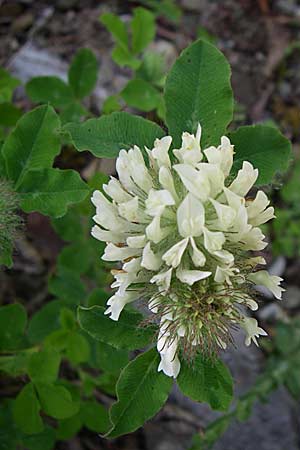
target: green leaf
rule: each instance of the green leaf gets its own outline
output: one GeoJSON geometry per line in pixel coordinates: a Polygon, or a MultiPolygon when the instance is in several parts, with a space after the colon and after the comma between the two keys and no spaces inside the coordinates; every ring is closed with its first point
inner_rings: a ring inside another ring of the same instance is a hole
{"type": "Polygon", "coordinates": [[[220,137],[225,134],[228,124],[232,121],[233,111],[233,98],[230,80],[230,67],[225,57],[217,48],[205,41],[198,40],[184,50],[173,66],[166,80],[165,90],[166,120],[175,147],[179,148],[181,144],[181,136],[184,131],[195,133],[199,122],[202,127],[202,135],[201,144],[203,148],[219,144],[220,137]]]}
{"type": "Polygon", "coordinates": [[[103,116],[98,119],[91,119],[82,124],[68,124],[63,128],[70,132],[73,143],[77,150],[81,151],[88,150],[98,157],[113,158],[117,156],[121,149],[128,149],[136,145],[142,148],[146,146],[152,149],[155,138],[160,138],[164,136],[164,132],[159,126],[152,122],[137,116],[131,115],[125,112],[116,112],[107,116],[103,116]]]}
{"type": "Polygon", "coordinates": [[[3,265],[9,268],[11,268],[13,265],[13,244],[8,242],[6,248],[2,249],[0,249],[0,268],[2,264],[3,265]]]}
{"type": "Polygon", "coordinates": [[[21,184],[18,189],[22,209],[27,212],[37,211],[45,215],[49,215],[53,217],[61,217],[66,213],[69,206],[75,203],[81,202],[87,196],[89,189],[85,182],[81,178],[78,172],[70,169],[64,170],[51,168],[40,170],[29,170],[24,176],[21,184]]]}
{"type": "Polygon", "coordinates": [[[68,75],[69,83],[71,87],[76,98],[81,99],[91,93],[95,86],[97,81],[98,71],[98,63],[96,58],[93,52],[90,49],[84,48],[78,51],[72,61],[69,70],[68,75]]]}
{"type": "Polygon", "coordinates": [[[94,342],[94,356],[93,361],[96,367],[102,369],[104,372],[108,372],[114,374],[119,374],[120,370],[129,362],[129,358],[128,351],[116,348],[103,342],[94,342]]]}
{"type": "Polygon", "coordinates": [[[153,327],[142,327],[141,324],[143,317],[140,313],[123,310],[123,311],[118,322],[112,321],[108,316],[104,315],[105,308],[101,306],[94,306],[90,308],[78,307],[78,319],[81,327],[94,338],[102,342],[105,342],[117,348],[132,350],[143,347],[150,343],[154,333],[153,327]]]}
{"type": "Polygon", "coordinates": [[[26,434],[33,434],[42,432],[44,427],[43,422],[39,414],[40,409],[40,405],[36,395],[34,387],[31,382],[24,387],[18,395],[14,403],[13,407],[13,411],[14,419],[19,428],[26,434]]]}
{"type": "Polygon", "coordinates": [[[78,414],[66,419],[59,421],[59,423],[56,434],[58,440],[69,440],[79,432],[82,426],[82,421],[80,416],[80,412],[78,414]]]}
{"type": "Polygon", "coordinates": [[[123,46],[117,45],[114,49],[112,53],[112,58],[115,63],[122,67],[127,66],[134,70],[138,69],[141,63],[141,61],[133,56],[128,49],[123,46]]]}
{"type": "Polygon", "coordinates": [[[79,403],[73,400],[71,394],[65,387],[51,384],[41,383],[37,383],[36,386],[42,409],[47,415],[56,419],[64,419],[72,416],[76,414],[79,410],[79,403]]]}
{"type": "Polygon", "coordinates": [[[166,66],[165,61],[163,55],[154,51],[147,51],[143,56],[142,64],[139,68],[136,73],[136,78],[142,79],[151,83],[159,87],[163,87],[165,79],[166,66]]]}
{"type": "Polygon", "coordinates": [[[28,366],[28,374],[31,379],[34,383],[39,382],[50,383],[54,382],[57,378],[60,364],[60,356],[58,352],[53,349],[48,348],[36,353],[32,354],[28,366]]]}
{"type": "Polygon", "coordinates": [[[0,103],[0,125],[4,126],[5,127],[9,127],[14,126],[19,119],[22,115],[22,110],[13,105],[12,103],[7,102],[5,103],[0,103]]]}
{"type": "Polygon", "coordinates": [[[15,377],[26,374],[27,372],[28,358],[29,360],[30,354],[25,351],[18,351],[15,355],[10,355],[0,356],[0,372],[4,372],[8,374],[13,377],[15,377]]]}
{"type": "Polygon", "coordinates": [[[77,327],[76,319],[75,316],[74,312],[70,309],[65,307],[62,307],[60,313],[60,322],[61,326],[64,330],[71,331],[75,331],[77,327]]]}
{"type": "Polygon", "coordinates": [[[48,284],[49,292],[61,299],[65,303],[69,304],[74,305],[81,303],[86,296],[86,292],[85,287],[81,280],[80,276],[72,271],[64,267],[59,267],[58,274],[54,276],[50,279],[48,284]]]}
{"type": "Polygon", "coordinates": [[[291,144],[288,139],[283,136],[276,128],[263,125],[255,125],[251,126],[242,126],[236,131],[229,134],[230,141],[235,147],[235,154],[233,172],[236,173],[242,166],[243,161],[248,161],[252,163],[254,167],[259,169],[259,175],[256,184],[260,185],[270,183],[276,173],[285,171],[288,167],[291,150],[291,144]]]}
{"type": "Polygon", "coordinates": [[[79,274],[86,273],[90,266],[91,260],[91,248],[87,245],[86,241],[82,242],[76,242],[64,247],[60,253],[58,259],[58,265],[65,267],[79,274]]]}
{"type": "Polygon", "coordinates": [[[71,88],[61,79],[57,77],[53,76],[39,76],[31,79],[25,86],[26,92],[29,98],[35,103],[49,103],[53,106],[59,108],[63,107],[70,103],[74,101],[74,97],[71,88]]]}
{"type": "Polygon", "coordinates": [[[117,95],[112,95],[108,97],[107,97],[103,103],[102,108],[102,113],[105,114],[109,114],[113,112],[118,111],[121,109],[121,106],[119,102],[119,96],[117,95]]]}
{"type": "Polygon", "coordinates": [[[91,401],[86,401],[82,403],[80,414],[83,424],[90,430],[97,433],[103,433],[107,432],[111,425],[109,418],[108,412],[103,405],[99,403],[94,400],[89,400],[91,401]]]}
{"type": "Polygon", "coordinates": [[[154,416],[164,404],[167,399],[172,386],[173,380],[162,373],[157,371],[160,357],[156,350],[152,349],[139,356],[128,364],[122,371],[116,387],[118,401],[112,405],[110,412],[110,418],[113,425],[107,436],[112,438],[135,431],[144,424],[144,422],[154,416]]]}
{"type": "Polygon", "coordinates": [[[131,22],[132,36],[132,52],[135,54],[142,52],[153,40],[155,36],[155,18],[153,14],[148,10],[142,7],[138,7],[133,9],[133,18],[131,22]]]}
{"type": "Polygon", "coordinates": [[[60,126],[59,118],[51,106],[45,105],[37,108],[23,115],[17,124],[15,129],[11,132],[4,144],[2,150],[3,156],[6,161],[7,173],[10,179],[14,181],[16,187],[19,187],[27,171],[32,169],[49,168],[51,167],[55,156],[60,152],[60,139],[57,133],[60,126]]]}
{"type": "Polygon", "coordinates": [[[51,223],[53,227],[56,232],[63,240],[68,242],[71,241],[75,241],[83,237],[83,230],[81,222],[78,218],[78,213],[74,208],[70,208],[64,216],[59,218],[52,218],[51,223]]]}
{"type": "Polygon", "coordinates": [[[85,337],[78,333],[74,332],[69,334],[68,339],[67,337],[66,354],[67,358],[75,365],[84,362],[88,361],[90,354],[90,349],[89,344],[85,337]]]}
{"type": "Polygon", "coordinates": [[[227,410],[232,400],[233,391],[232,382],[232,378],[228,369],[220,360],[204,358],[199,353],[195,358],[192,364],[188,364],[185,360],[182,360],[181,370],[177,379],[177,383],[183,394],[198,402],[205,402],[209,403],[212,409],[223,411],[227,410]]]}
{"type": "Polygon", "coordinates": [[[146,112],[150,111],[156,108],[160,101],[160,94],[158,90],[149,83],[141,79],[133,79],[135,80],[130,80],[120,94],[126,103],[130,106],[146,112]]]}
{"type": "Polygon", "coordinates": [[[60,328],[60,322],[59,318],[60,314],[60,310],[62,306],[60,301],[55,300],[50,302],[45,305],[33,315],[29,324],[28,331],[27,336],[28,334],[29,341],[33,344],[39,343],[43,341],[47,335],[60,328]]]}
{"type": "Polygon", "coordinates": [[[126,26],[124,22],[116,15],[112,13],[104,13],[106,14],[102,14],[100,18],[100,22],[104,25],[113,36],[115,40],[120,46],[128,49],[129,40],[128,39],[128,34],[126,26]]]}
{"type": "Polygon", "coordinates": [[[0,306],[0,350],[6,350],[17,349],[24,333],[27,321],[27,316],[25,308],[19,303],[9,304],[11,305],[0,306]]]}
{"type": "Polygon", "coordinates": [[[90,115],[89,111],[77,102],[73,102],[64,107],[61,111],[60,115],[61,121],[63,125],[70,122],[77,122],[75,123],[81,122],[82,118],[83,118],[90,115]]]}
{"type": "Polygon", "coordinates": [[[25,448],[29,450],[52,450],[55,448],[56,434],[54,429],[48,426],[46,426],[44,430],[40,433],[30,436],[25,436],[22,440],[24,447],[25,448]]]}
{"type": "Polygon", "coordinates": [[[0,102],[10,102],[12,97],[13,92],[17,86],[21,84],[20,80],[12,76],[4,69],[0,67],[0,102]]]}
{"type": "Polygon", "coordinates": [[[291,174],[285,182],[285,183],[282,187],[280,193],[280,195],[285,202],[289,204],[293,203],[298,204],[299,202],[300,177],[300,162],[299,160],[293,165],[292,169],[291,174]]]}

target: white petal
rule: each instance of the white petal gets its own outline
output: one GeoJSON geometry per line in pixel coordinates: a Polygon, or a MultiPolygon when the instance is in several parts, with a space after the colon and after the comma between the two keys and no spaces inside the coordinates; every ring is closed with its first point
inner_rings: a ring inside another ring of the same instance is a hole
{"type": "Polygon", "coordinates": [[[199,267],[204,266],[205,262],[206,262],[206,258],[202,251],[200,251],[197,247],[195,242],[193,238],[190,238],[191,246],[192,246],[191,257],[193,262],[196,267],[201,266],[199,267]]]}
{"type": "Polygon", "coordinates": [[[218,223],[221,229],[224,230],[228,230],[232,225],[236,216],[236,211],[232,208],[230,206],[224,205],[220,203],[213,199],[210,199],[210,200],[214,207],[216,211],[218,218],[218,223]]]}
{"type": "Polygon", "coordinates": [[[277,299],[281,299],[282,297],[282,293],[284,289],[280,287],[280,283],[283,279],[279,276],[271,275],[266,270],[262,270],[253,273],[248,276],[248,279],[257,285],[265,286],[266,288],[270,290],[277,299]]]}
{"type": "Polygon", "coordinates": [[[106,315],[110,315],[110,318],[115,321],[118,321],[121,311],[124,309],[125,305],[136,300],[138,298],[137,297],[136,293],[125,293],[124,295],[120,295],[118,292],[115,294],[108,300],[107,305],[110,305],[109,306],[104,313],[106,315]]]}
{"type": "Polygon", "coordinates": [[[210,196],[214,198],[215,197],[223,190],[224,186],[224,182],[225,178],[223,173],[219,167],[219,166],[215,164],[201,163],[196,166],[199,170],[199,172],[209,180],[210,190],[210,196]]]}
{"type": "Polygon", "coordinates": [[[166,206],[170,206],[175,204],[175,202],[171,194],[168,190],[158,190],[150,189],[148,197],[145,202],[146,209],[145,210],[146,214],[147,214],[153,217],[157,215],[161,215],[163,212],[166,206]]]}
{"type": "Polygon", "coordinates": [[[233,145],[231,145],[230,141],[225,135],[221,139],[221,145],[217,148],[212,146],[212,147],[207,148],[204,152],[207,158],[209,163],[218,164],[226,177],[229,175],[233,162],[233,145]]]}
{"type": "Polygon", "coordinates": [[[138,205],[139,207],[138,201],[138,197],[135,197],[130,200],[124,203],[120,203],[118,206],[119,215],[123,217],[127,220],[131,222],[137,222],[139,221],[138,216],[138,205]]]}
{"type": "Polygon", "coordinates": [[[245,199],[242,197],[236,194],[227,188],[225,187],[224,186],[223,190],[225,194],[228,204],[228,205],[236,211],[239,211],[240,207],[245,205],[245,199]]]}
{"type": "Polygon", "coordinates": [[[269,205],[270,201],[267,196],[262,190],[258,191],[254,200],[247,200],[247,205],[246,203],[247,208],[248,218],[253,218],[264,211],[267,207],[269,205]]]}
{"type": "Polygon", "coordinates": [[[201,127],[199,123],[198,126],[196,136],[185,131],[182,135],[182,145],[180,149],[174,150],[172,151],[176,157],[181,163],[186,164],[195,165],[202,160],[203,156],[200,147],[201,131],[201,127]]]}
{"type": "Polygon", "coordinates": [[[242,237],[241,242],[242,243],[245,250],[249,250],[258,251],[262,250],[267,246],[267,242],[263,240],[265,237],[260,229],[260,228],[255,227],[257,228],[253,228],[247,233],[242,237]]]}
{"type": "Polygon", "coordinates": [[[159,181],[162,187],[166,190],[170,192],[175,202],[178,202],[178,197],[177,193],[175,189],[174,182],[171,172],[167,167],[161,167],[159,171],[159,181]]]}
{"type": "Polygon", "coordinates": [[[166,292],[170,288],[172,273],[172,268],[170,268],[170,269],[164,272],[161,272],[151,278],[150,282],[152,283],[156,283],[156,284],[161,292],[166,292]]]}
{"type": "Polygon", "coordinates": [[[181,259],[186,248],[188,243],[188,238],[186,238],[181,241],[180,241],[173,246],[164,254],[162,258],[166,263],[166,264],[175,268],[180,264],[181,260],[181,259]]]}
{"type": "Polygon", "coordinates": [[[141,235],[139,236],[132,236],[127,238],[126,242],[129,247],[134,248],[144,248],[144,247],[146,244],[146,237],[145,235],[141,235]]]}
{"type": "Polygon", "coordinates": [[[142,258],[141,266],[149,270],[151,270],[155,271],[159,269],[162,263],[162,261],[161,256],[156,254],[151,250],[151,246],[149,242],[148,242],[143,251],[142,258]]]}
{"type": "Polygon", "coordinates": [[[135,190],[135,185],[131,178],[130,167],[130,163],[127,151],[125,150],[121,150],[118,157],[116,161],[116,169],[121,183],[125,188],[126,190],[130,192],[134,192],[135,190]]]}
{"type": "Polygon", "coordinates": [[[256,319],[247,317],[243,317],[245,318],[240,322],[241,327],[245,330],[246,334],[245,344],[248,346],[251,344],[251,340],[257,345],[258,345],[257,341],[256,337],[257,338],[261,335],[265,336],[267,335],[266,331],[259,327],[256,319]]]}
{"type": "Polygon", "coordinates": [[[188,193],[178,208],[177,213],[177,224],[179,233],[183,237],[187,237],[192,236],[196,237],[201,235],[203,231],[203,227],[205,222],[205,212],[204,208],[202,204],[195,196],[190,193],[188,193]]]}
{"type": "Polygon", "coordinates": [[[179,267],[176,272],[176,277],[182,282],[187,284],[191,286],[192,285],[196,282],[204,279],[209,277],[212,273],[208,271],[190,270],[182,269],[183,268],[179,267]]]}
{"type": "Polygon", "coordinates": [[[106,246],[104,254],[101,258],[105,261],[122,261],[126,259],[134,256],[138,256],[140,254],[140,250],[138,249],[131,248],[127,247],[120,247],[116,246],[112,243],[110,243],[106,246]]]}
{"type": "Polygon", "coordinates": [[[152,155],[155,160],[156,158],[159,167],[165,166],[166,167],[170,167],[171,165],[169,155],[169,149],[172,141],[172,137],[168,136],[166,136],[161,139],[156,139],[154,143],[154,147],[152,151],[152,155]]]}
{"type": "Polygon", "coordinates": [[[147,238],[155,243],[158,243],[162,240],[170,233],[171,229],[170,227],[161,228],[160,223],[160,216],[155,216],[152,221],[146,228],[146,232],[147,238]]]}
{"type": "Polygon", "coordinates": [[[130,200],[131,199],[131,195],[123,189],[119,181],[113,177],[111,177],[111,179],[108,184],[103,184],[103,188],[104,192],[116,202],[119,203],[126,202],[130,200]]]}
{"type": "Polygon", "coordinates": [[[230,278],[235,276],[239,271],[238,269],[231,267],[223,267],[217,266],[215,273],[214,280],[215,281],[218,283],[222,283],[226,282],[227,284],[231,285],[232,283],[230,278]]]}
{"type": "Polygon", "coordinates": [[[223,250],[220,250],[213,252],[213,255],[217,257],[223,264],[229,265],[233,263],[234,261],[234,256],[229,251],[225,250],[221,249],[223,250]]]}
{"type": "Polygon", "coordinates": [[[140,149],[135,145],[134,148],[129,150],[128,153],[130,172],[132,178],[136,185],[140,187],[143,191],[148,192],[152,188],[153,184],[152,179],[146,166],[140,149]]]}
{"type": "Polygon", "coordinates": [[[274,208],[273,207],[269,207],[264,211],[259,214],[255,217],[249,220],[250,224],[253,226],[258,226],[267,222],[275,217],[274,210],[274,208]]]}
{"type": "Polygon", "coordinates": [[[185,164],[179,164],[173,166],[174,169],[178,174],[182,182],[188,191],[192,193],[194,196],[204,202],[207,201],[210,194],[210,183],[207,177],[203,172],[201,173],[196,169],[189,165],[185,164]]]}
{"type": "Polygon", "coordinates": [[[242,169],[239,170],[236,179],[232,183],[229,188],[233,192],[243,197],[247,194],[256,181],[258,176],[258,169],[254,169],[251,163],[245,160],[243,163],[242,169]]]}
{"type": "Polygon", "coordinates": [[[124,234],[120,233],[115,233],[110,231],[104,230],[98,226],[96,225],[92,227],[91,234],[93,237],[101,241],[107,242],[118,243],[123,243],[125,239],[124,234]]]}
{"type": "Polygon", "coordinates": [[[208,252],[212,253],[222,249],[222,245],[223,245],[225,241],[225,237],[223,233],[221,232],[213,232],[204,227],[203,229],[204,239],[204,246],[208,252]]]}

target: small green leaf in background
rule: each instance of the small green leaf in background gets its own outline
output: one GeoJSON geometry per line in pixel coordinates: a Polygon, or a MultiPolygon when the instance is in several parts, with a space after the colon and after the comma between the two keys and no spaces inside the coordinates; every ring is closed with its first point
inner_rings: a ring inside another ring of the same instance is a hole
{"type": "Polygon", "coordinates": [[[88,193],[89,189],[85,182],[81,178],[78,172],[70,169],[64,170],[53,168],[39,170],[29,170],[24,176],[18,190],[22,209],[27,212],[37,211],[45,215],[49,215],[53,217],[60,217],[66,214],[68,207],[73,204],[84,200],[88,193]]]}
{"type": "Polygon", "coordinates": [[[78,319],[81,327],[94,338],[100,341],[111,345],[117,348],[132,350],[143,347],[150,343],[154,333],[153,327],[145,327],[139,326],[143,318],[141,314],[137,312],[131,312],[124,310],[119,318],[118,322],[112,321],[108,316],[104,314],[106,308],[101,306],[95,306],[90,308],[78,307],[78,319]]]}
{"type": "Polygon", "coordinates": [[[56,430],[56,436],[58,440],[68,440],[70,439],[78,433],[82,427],[82,419],[81,421],[80,413],[77,414],[69,418],[60,420],[58,426],[56,430]]]}
{"type": "Polygon", "coordinates": [[[299,202],[300,179],[300,159],[293,164],[292,170],[290,175],[283,186],[281,187],[280,194],[281,198],[287,203],[289,204],[293,202],[295,202],[298,206],[299,202]]]}
{"type": "Polygon", "coordinates": [[[103,103],[102,108],[102,113],[105,114],[109,114],[113,112],[118,111],[121,109],[121,106],[119,102],[119,96],[117,95],[112,95],[108,97],[107,97],[103,103]]]}
{"type": "Polygon", "coordinates": [[[259,169],[259,175],[257,181],[258,185],[270,183],[277,172],[282,172],[287,169],[291,152],[291,145],[288,139],[283,136],[278,129],[269,126],[261,125],[255,125],[251,126],[242,126],[236,131],[229,134],[229,138],[234,146],[235,156],[234,161],[233,172],[236,173],[241,167],[244,160],[248,161],[252,163],[254,167],[259,169]]]}
{"type": "Polygon", "coordinates": [[[112,405],[110,412],[110,418],[113,425],[107,436],[112,438],[135,431],[144,424],[144,422],[154,416],[166,402],[173,383],[172,378],[166,376],[161,372],[157,371],[160,358],[159,354],[154,348],[137,357],[126,366],[122,371],[116,387],[118,401],[112,405]]]}
{"type": "Polygon", "coordinates": [[[153,14],[148,10],[142,7],[138,7],[133,9],[133,18],[131,22],[132,36],[132,52],[135,54],[142,52],[155,37],[155,18],[153,14]]]}
{"type": "Polygon", "coordinates": [[[148,51],[143,55],[143,59],[141,65],[136,73],[136,78],[142,79],[153,84],[158,87],[162,87],[164,85],[166,69],[165,61],[163,55],[159,53],[152,51],[148,51]]]}
{"type": "Polygon", "coordinates": [[[31,382],[24,387],[18,395],[14,403],[13,410],[14,419],[19,428],[26,434],[31,434],[40,433],[44,427],[43,422],[41,418],[39,413],[40,409],[40,405],[36,395],[34,387],[31,382]]]}
{"type": "Polygon", "coordinates": [[[108,372],[114,374],[119,374],[120,370],[129,362],[129,356],[128,351],[116,348],[103,342],[94,342],[94,356],[93,360],[96,366],[104,371],[104,372],[108,372]]]}
{"type": "Polygon", "coordinates": [[[103,433],[107,432],[111,425],[108,412],[103,405],[93,400],[82,402],[80,414],[83,424],[90,430],[97,433],[103,433]]]}
{"type": "Polygon", "coordinates": [[[148,112],[156,108],[160,101],[160,94],[158,90],[149,83],[141,79],[133,79],[135,80],[130,80],[123,90],[121,91],[120,95],[129,106],[139,109],[139,110],[148,112]]]}
{"type": "Polygon", "coordinates": [[[71,394],[65,387],[51,384],[41,383],[36,383],[36,386],[42,409],[47,415],[56,419],[64,419],[72,416],[76,414],[79,410],[79,404],[77,401],[73,401],[71,394]]]}
{"type": "Polygon", "coordinates": [[[27,171],[33,169],[50,168],[56,155],[60,152],[60,139],[57,133],[60,127],[60,121],[57,115],[51,106],[47,105],[43,105],[23,115],[17,124],[15,129],[9,135],[2,148],[2,152],[6,163],[7,173],[10,179],[14,181],[16,188],[20,185],[27,171]]]}
{"type": "Polygon", "coordinates": [[[0,125],[4,126],[5,127],[10,127],[14,126],[22,115],[22,110],[13,105],[12,103],[7,102],[5,103],[0,103],[0,125]]]}
{"type": "Polygon", "coordinates": [[[165,87],[166,121],[169,129],[169,133],[173,138],[173,144],[178,149],[181,144],[181,136],[184,131],[195,133],[199,122],[202,127],[201,145],[204,148],[210,145],[219,145],[221,136],[225,134],[228,125],[231,121],[233,116],[233,96],[230,81],[231,72],[229,64],[223,54],[215,47],[208,42],[199,40],[185,49],[176,61],[167,77],[165,87]]]}
{"type": "Polygon", "coordinates": [[[40,433],[29,436],[25,436],[22,440],[22,442],[25,448],[29,450],[52,450],[55,448],[56,434],[54,429],[49,426],[45,426],[44,430],[40,433]]]}
{"type": "Polygon", "coordinates": [[[132,115],[125,112],[116,112],[109,115],[96,119],[90,119],[82,124],[68,124],[63,128],[70,133],[74,146],[80,151],[88,150],[98,157],[113,158],[117,156],[122,148],[128,149],[136,145],[142,148],[145,146],[152,148],[155,139],[163,137],[164,133],[162,129],[154,123],[141,117],[132,115]]]}
{"type": "Polygon", "coordinates": [[[60,362],[60,356],[58,352],[53,349],[48,348],[36,353],[32,354],[28,366],[28,374],[31,379],[34,383],[39,382],[52,383],[57,379],[60,362]]]}
{"type": "Polygon", "coordinates": [[[24,333],[27,322],[27,316],[25,308],[19,303],[13,303],[15,304],[6,305],[0,307],[0,350],[6,350],[17,349],[24,333]]]}
{"type": "Polygon", "coordinates": [[[4,69],[0,67],[0,102],[10,102],[12,97],[13,92],[17,86],[18,87],[21,83],[20,80],[10,75],[10,73],[4,69]]]}
{"type": "Polygon", "coordinates": [[[98,63],[96,58],[93,52],[90,49],[84,48],[78,51],[72,61],[69,70],[68,75],[69,83],[71,87],[76,98],[81,99],[86,96],[90,94],[94,88],[96,84],[98,75],[98,63]]]}
{"type": "Polygon", "coordinates": [[[212,409],[216,409],[222,411],[226,411],[231,403],[233,394],[233,385],[232,378],[228,369],[222,362],[221,360],[204,358],[199,353],[194,359],[192,364],[188,364],[185,360],[182,360],[182,366],[177,381],[179,387],[183,394],[198,402],[205,402],[209,403],[212,409]]]}
{"type": "Polygon", "coordinates": [[[72,363],[76,365],[89,360],[90,354],[90,347],[88,342],[85,337],[78,333],[73,332],[68,335],[66,345],[66,356],[72,363]]]}
{"type": "Polygon", "coordinates": [[[62,108],[60,115],[60,118],[63,125],[70,122],[77,122],[75,123],[81,122],[83,118],[89,116],[90,114],[88,110],[77,102],[73,102],[62,108]]]}
{"type": "Polygon", "coordinates": [[[76,273],[64,267],[59,267],[57,274],[51,277],[48,284],[49,292],[58,297],[64,304],[75,305],[80,304],[86,296],[86,290],[84,285],[79,275],[76,273]]]}
{"type": "Polygon", "coordinates": [[[68,211],[63,217],[57,218],[52,218],[51,223],[53,227],[56,232],[63,240],[68,242],[72,241],[76,241],[77,239],[81,239],[83,236],[83,230],[81,222],[78,217],[78,214],[75,209],[71,207],[68,211]]]}
{"type": "Polygon", "coordinates": [[[76,242],[64,247],[60,253],[58,259],[58,266],[65,267],[79,274],[85,273],[89,268],[91,261],[91,250],[84,240],[83,242],[76,242]]]}
{"type": "Polygon", "coordinates": [[[25,351],[19,351],[13,355],[8,355],[0,356],[0,372],[4,372],[8,374],[13,377],[15,377],[26,374],[27,372],[28,361],[31,353],[25,351]]]}
{"type": "Polygon", "coordinates": [[[115,40],[119,45],[123,47],[128,48],[129,44],[128,34],[126,26],[124,22],[116,15],[112,13],[106,13],[102,15],[101,14],[100,21],[108,30],[113,36],[115,40]]]}
{"type": "Polygon", "coordinates": [[[71,331],[75,331],[77,329],[77,325],[75,315],[71,309],[64,307],[62,307],[60,311],[60,321],[61,327],[65,330],[71,331]]]}
{"type": "Polygon", "coordinates": [[[31,79],[25,86],[26,92],[29,98],[35,103],[49,103],[53,106],[59,108],[63,107],[70,103],[74,101],[74,97],[71,88],[61,79],[57,77],[53,76],[39,76],[31,79]]]}
{"type": "Polygon", "coordinates": [[[62,306],[60,300],[54,300],[46,304],[34,314],[30,321],[27,334],[29,341],[33,344],[39,343],[43,341],[47,335],[60,328],[60,323],[59,319],[60,315],[60,310],[62,306]]]}

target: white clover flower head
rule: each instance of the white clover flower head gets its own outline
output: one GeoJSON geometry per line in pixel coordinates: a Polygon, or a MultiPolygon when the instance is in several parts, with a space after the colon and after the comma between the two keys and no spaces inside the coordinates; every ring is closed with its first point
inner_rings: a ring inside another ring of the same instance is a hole
{"type": "Polygon", "coordinates": [[[277,298],[281,298],[282,289],[280,285],[281,278],[269,275],[267,271],[255,271],[257,265],[266,263],[262,257],[252,256],[249,252],[262,250],[267,244],[259,226],[274,217],[274,210],[264,192],[258,191],[253,201],[246,197],[256,181],[259,172],[246,160],[234,180],[230,174],[233,163],[234,151],[229,139],[223,136],[219,146],[206,148],[202,151],[200,146],[201,128],[199,124],[196,135],[185,132],[182,136],[182,147],[170,153],[172,138],[168,136],[155,140],[153,150],[146,148],[144,152],[136,146],[128,151],[121,150],[116,165],[119,180],[112,178],[103,188],[106,196],[98,191],[94,192],[92,200],[96,208],[95,225],[92,230],[92,236],[107,243],[103,257],[105,261],[121,262],[122,268],[113,272],[115,280],[112,286],[118,290],[109,300],[106,312],[112,320],[118,320],[123,308],[129,303],[141,299],[146,300],[154,321],[160,324],[157,347],[161,357],[159,368],[167,375],[176,378],[180,370],[180,358],[196,350],[213,353],[219,348],[224,349],[232,341],[231,329],[239,325],[246,331],[246,345],[253,341],[257,345],[257,336],[267,334],[257,324],[256,320],[245,316],[240,306],[255,310],[259,307],[252,297],[251,285],[258,284],[266,286],[277,298]]]}

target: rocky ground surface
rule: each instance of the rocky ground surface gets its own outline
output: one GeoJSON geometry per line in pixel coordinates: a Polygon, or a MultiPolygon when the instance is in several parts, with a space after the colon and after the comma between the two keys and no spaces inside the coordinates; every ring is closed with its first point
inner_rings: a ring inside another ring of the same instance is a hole
{"type": "MultiPolygon", "coordinates": [[[[297,141],[300,122],[300,50],[294,49],[294,43],[300,40],[300,6],[296,0],[238,0],[211,1],[207,0],[181,0],[183,15],[180,24],[174,25],[165,18],[159,19],[157,39],[154,45],[157,50],[164,52],[170,65],[179,51],[196,37],[200,27],[205,28],[215,39],[218,46],[227,56],[232,66],[234,91],[238,102],[235,119],[235,123],[252,123],[270,119],[276,121],[287,136],[293,140],[297,152],[297,141]]],[[[23,81],[37,75],[56,75],[66,79],[67,66],[76,49],[85,46],[91,47],[97,54],[101,67],[97,88],[88,105],[96,112],[101,110],[101,104],[107,96],[120,90],[130,75],[128,71],[117,68],[110,58],[112,40],[97,19],[103,11],[115,11],[126,19],[132,6],[130,2],[79,0],[36,1],[31,0],[15,1],[0,1],[0,64],[8,68],[23,81]]],[[[57,443],[57,449],[90,449],[97,448],[139,450],[184,450],[188,448],[193,434],[200,431],[217,415],[204,405],[198,405],[184,398],[178,390],[174,390],[169,402],[160,414],[138,432],[109,443],[94,435],[85,431],[68,443],[57,443]]],[[[215,450],[300,450],[299,406],[283,388],[273,394],[267,404],[256,405],[251,420],[242,424],[234,423],[215,446],[215,450]]],[[[35,311],[47,298],[46,279],[62,243],[54,236],[46,219],[36,214],[31,214],[28,218],[26,238],[19,242],[14,271],[0,273],[0,297],[28,296],[28,311],[35,311]]],[[[287,285],[284,302],[278,304],[262,293],[259,317],[270,329],[277,320],[289,315],[295,315],[300,309],[300,283],[299,278],[300,260],[289,260],[282,257],[273,262],[272,272],[286,277],[287,285]]],[[[242,344],[225,355],[235,380],[237,396],[246,391],[252,384],[264,365],[264,353],[256,348],[246,349],[242,344]]],[[[17,93],[19,105],[26,106],[26,101],[21,88],[17,93]]],[[[102,167],[108,171],[113,170],[111,164],[103,160],[102,167]]]]}

